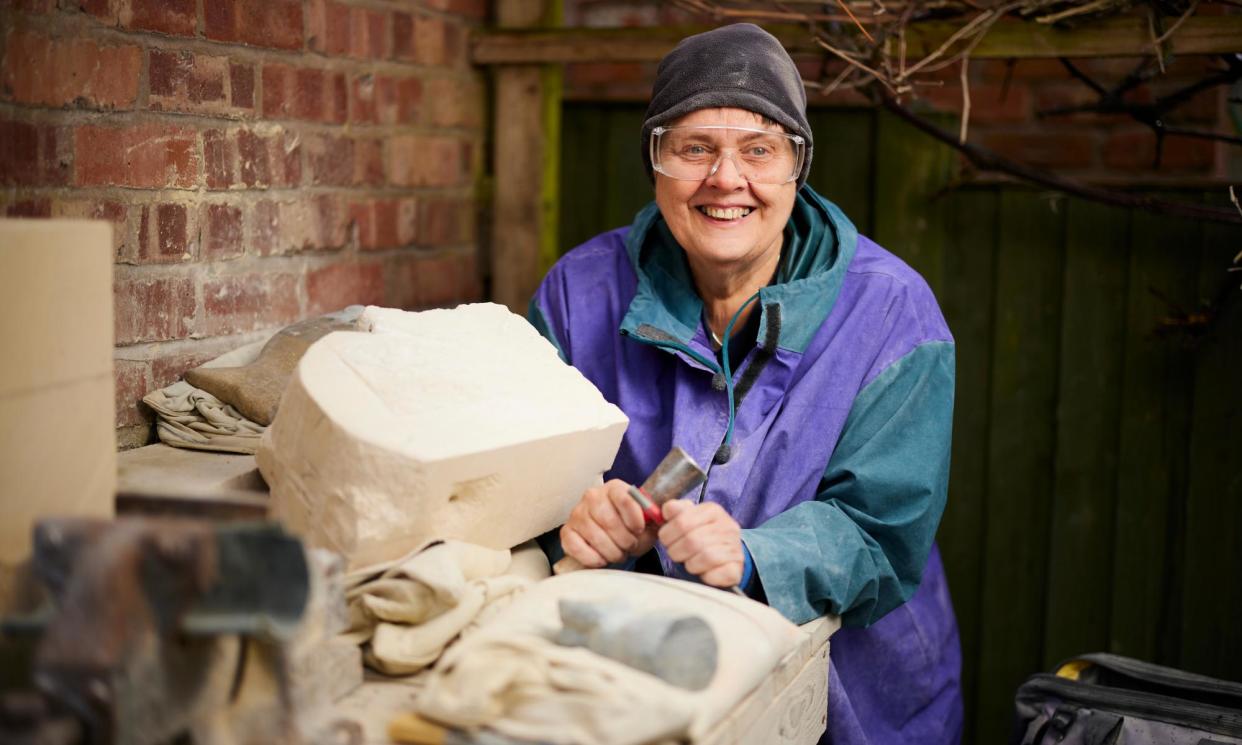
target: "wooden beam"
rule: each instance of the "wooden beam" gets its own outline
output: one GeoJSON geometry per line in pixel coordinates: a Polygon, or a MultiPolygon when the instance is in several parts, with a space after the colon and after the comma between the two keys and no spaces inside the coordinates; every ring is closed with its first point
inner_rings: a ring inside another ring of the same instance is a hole
{"type": "MultiPolygon", "coordinates": [[[[493,109],[494,157],[493,226],[491,240],[492,299],[522,315],[545,272],[557,255],[557,242],[561,69],[536,63],[523,63],[498,67],[494,72],[495,92],[493,109]]],[[[501,25],[524,26],[559,22],[559,0],[500,0],[496,8],[501,25]]]]}
{"type": "MultiPolygon", "coordinates": [[[[526,64],[559,64],[577,62],[657,62],[684,37],[711,29],[710,25],[645,28],[599,28],[496,30],[477,33],[472,40],[472,62],[485,65],[526,64]]],[[[1028,58],[1139,56],[1153,53],[1145,15],[1127,15],[1066,30],[1032,22],[1008,20],[995,24],[971,55],[975,58],[1028,58]]],[[[1175,53],[1200,55],[1242,52],[1242,16],[1192,17],[1181,26],[1168,45],[1175,53]]],[[[907,59],[916,59],[941,45],[961,25],[940,20],[911,24],[907,31],[907,59]]],[[[765,25],[794,55],[822,53],[803,28],[791,25],[765,25]]]]}

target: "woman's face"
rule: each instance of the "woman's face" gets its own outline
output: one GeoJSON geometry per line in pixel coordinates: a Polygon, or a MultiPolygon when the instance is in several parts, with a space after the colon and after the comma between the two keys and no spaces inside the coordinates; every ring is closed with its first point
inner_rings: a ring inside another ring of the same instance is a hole
{"type": "MultiPolygon", "coordinates": [[[[781,184],[751,183],[739,174],[734,158],[724,157],[715,173],[696,181],[675,179],[656,172],[655,177],[656,202],[673,235],[684,249],[693,268],[726,271],[733,269],[742,270],[779,254],[784,230],[793,208],[797,189],[796,180],[781,184]]],[[[752,112],[734,107],[696,110],[668,126],[733,126],[784,131],[778,124],[764,124],[763,118],[752,112]]]]}

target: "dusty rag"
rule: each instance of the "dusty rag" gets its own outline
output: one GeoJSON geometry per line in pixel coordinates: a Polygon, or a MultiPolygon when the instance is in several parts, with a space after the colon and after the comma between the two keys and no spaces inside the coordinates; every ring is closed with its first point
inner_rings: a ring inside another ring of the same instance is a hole
{"type": "Polygon", "coordinates": [[[214,396],[183,381],[171,385],[147,394],[142,400],[158,414],[157,433],[163,443],[176,447],[212,451],[253,454],[257,451],[260,436],[265,428],[245,418],[234,408],[214,396]]]}
{"type": "Polygon", "coordinates": [[[504,607],[480,622],[477,628],[446,651],[429,674],[414,704],[420,716],[463,730],[490,729],[511,737],[545,743],[621,745],[699,738],[723,718],[807,635],[772,609],[758,603],[694,583],[623,571],[593,570],[561,575],[536,583],[504,607]],[[699,616],[710,625],[720,645],[719,665],[709,685],[700,692],[679,688],[656,677],[580,647],[564,647],[555,640],[561,626],[559,603],[565,598],[592,602],[628,598],[647,610],[699,616]]]}
{"type": "Polygon", "coordinates": [[[458,541],[433,543],[393,562],[351,573],[346,579],[349,627],[345,638],[364,646],[364,660],[369,667],[389,675],[409,675],[419,672],[436,661],[451,642],[500,609],[520,591],[551,573],[545,555],[532,541],[510,550],[497,550],[458,541]]]}

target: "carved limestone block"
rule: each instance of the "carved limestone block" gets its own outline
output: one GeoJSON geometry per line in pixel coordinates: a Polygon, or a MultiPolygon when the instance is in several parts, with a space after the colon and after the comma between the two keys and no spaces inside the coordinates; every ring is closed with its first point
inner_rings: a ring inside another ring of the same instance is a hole
{"type": "Polygon", "coordinates": [[[256,461],[272,490],[272,514],[312,544],[342,553],[352,570],[395,559],[433,540],[452,538],[504,550],[560,525],[581,495],[612,464],[628,419],[576,370],[562,362],[555,349],[526,320],[493,303],[414,313],[368,307],[358,323],[363,331],[330,333],[309,348],[298,364],[283,397],[277,417],[262,439],[256,461]]]}

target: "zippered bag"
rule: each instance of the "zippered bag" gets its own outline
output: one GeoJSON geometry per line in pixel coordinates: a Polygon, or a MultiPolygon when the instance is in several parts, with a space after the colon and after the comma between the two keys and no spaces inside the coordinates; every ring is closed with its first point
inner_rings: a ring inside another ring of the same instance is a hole
{"type": "Polygon", "coordinates": [[[1017,745],[1148,745],[1242,745],[1242,684],[1207,677],[1111,654],[1098,653],[1079,656],[1060,665],[1055,674],[1033,674],[1020,686],[1015,697],[1016,718],[1011,742],[1017,745]]]}

